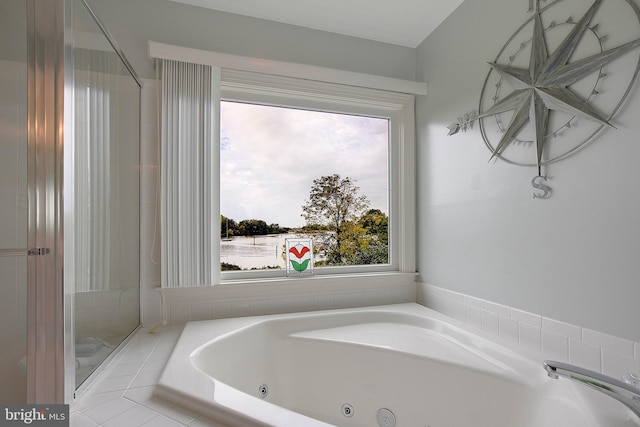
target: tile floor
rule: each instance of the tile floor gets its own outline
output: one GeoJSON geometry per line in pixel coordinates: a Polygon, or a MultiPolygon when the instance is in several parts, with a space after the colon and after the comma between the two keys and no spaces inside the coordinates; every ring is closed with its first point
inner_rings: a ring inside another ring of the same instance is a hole
{"type": "Polygon", "coordinates": [[[223,426],[189,411],[158,399],[153,396],[154,387],[173,348],[184,325],[170,325],[159,328],[152,335],[143,329],[138,332],[71,406],[71,427],[110,426],[123,427],[146,426],[150,427],[179,426],[202,427],[206,426],[219,427],[223,426]]]}

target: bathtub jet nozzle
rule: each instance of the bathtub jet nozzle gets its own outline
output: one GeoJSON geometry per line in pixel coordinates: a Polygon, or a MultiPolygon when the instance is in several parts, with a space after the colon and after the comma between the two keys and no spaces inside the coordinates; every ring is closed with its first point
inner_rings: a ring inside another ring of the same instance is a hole
{"type": "Polygon", "coordinates": [[[544,368],[547,372],[548,376],[555,379],[564,378],[570,379],[579,382],[603,393],[617,400],[623,404],[640,418],[640,389],[624,382],[597,372],[588,370],[577,366],[555,361],[548,360],[543,363],[544,368]]]}

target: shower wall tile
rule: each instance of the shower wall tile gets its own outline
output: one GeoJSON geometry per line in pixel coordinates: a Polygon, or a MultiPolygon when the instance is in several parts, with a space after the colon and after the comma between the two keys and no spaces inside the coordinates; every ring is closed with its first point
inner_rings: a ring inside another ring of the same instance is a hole
{"type": "Polygon", "coordinates": [[[501,337],[537,354],[540,360],[551,359],[567,362],[617,378],[629,372],[640,373],[640,343],[621,338],[506,306],[462,294],[431,285],[417,283],[417,301],[426,306],[493,335],[501,337]],[[498,326],[496,330],[496,316],[498,326]]]}

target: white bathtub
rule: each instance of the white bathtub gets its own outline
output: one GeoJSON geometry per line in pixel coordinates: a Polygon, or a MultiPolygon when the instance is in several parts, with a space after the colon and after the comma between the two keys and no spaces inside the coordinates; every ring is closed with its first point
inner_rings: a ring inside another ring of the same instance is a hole
{"type": "Polygon", "coordinates": [[[550,379],[542,367],[542,356],[529,357],[507,343],[484,336],[482,331],[471,332],[465,325],[417,304],[400,304],[388,306],[194,322],[187,323],[156,387],[154,394],[230,426],[379,426],[395,426],[438,427],[613,427],[640,426],[638,418],[618,402],[585,386],[568,381],[550,379]]]}

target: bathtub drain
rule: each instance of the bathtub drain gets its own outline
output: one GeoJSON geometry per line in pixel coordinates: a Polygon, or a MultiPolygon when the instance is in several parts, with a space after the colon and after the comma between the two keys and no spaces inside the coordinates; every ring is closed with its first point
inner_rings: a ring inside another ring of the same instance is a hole
{"type": "Polygon", "coordinates": [[[258,396],[262,398],[266,398],[268,394],[269,390],[267,385],[265,384],[261,384],[258,388],[258,396]]]}

